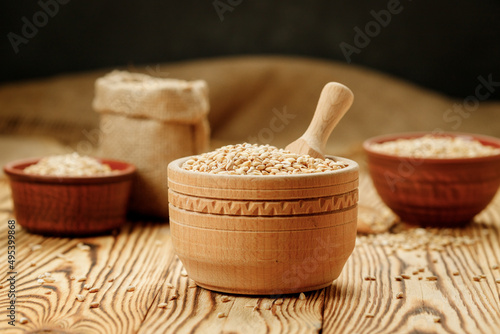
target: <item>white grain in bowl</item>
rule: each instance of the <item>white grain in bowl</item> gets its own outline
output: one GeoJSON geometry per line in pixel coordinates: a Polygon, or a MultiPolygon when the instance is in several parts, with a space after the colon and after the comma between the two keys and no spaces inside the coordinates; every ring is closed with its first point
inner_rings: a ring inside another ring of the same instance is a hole
{"type": "Polygon", "coordinates": [[[369,146],[375,152],[400,156],[404,157],[427,158],[449,159],[460,158],[470,158],[497,155],[500,154],[500,149],[492,146],[484,145],[479,141],[475,139],[463,136],[452,136],[454,137],[442,136],[425,135],[421,137],[405,139],[399,139],[378,143],[373,143],[369,146]]]}
{"type": "Polygon", "coordinates": [[[75,152],[70,154],[50,156],[40,159],[37,163],[29,166],[24,169],[25,173],[34,175],[55,176],[69,177],[88,176],[100,176],[111,175],[113,172],[109,165],[101,163],[101,162],[94,158],[86,156],[81,156],[75,152]]]}

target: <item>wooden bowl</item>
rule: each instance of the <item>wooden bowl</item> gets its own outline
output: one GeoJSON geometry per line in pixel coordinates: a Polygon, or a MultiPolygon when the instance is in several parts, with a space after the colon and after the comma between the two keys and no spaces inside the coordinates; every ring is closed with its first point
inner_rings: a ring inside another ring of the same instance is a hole
{"type": "MultiPolygon", "coordinates": [[[[426,226],[447,227],[463,225],[470,221],[491,202],[500,185],[500,155],[471,158],[454,158],[450,159],[428,158],[410,158],[376,152],[370,147],[374,143],[381,143],[402,138],[405,139],[421,137],[429,133],[404,133],[376,137],[366,140],[363,146],[368,158],[368,168],[375,187],[382,200],[404,221],[426,226]]],[[[500,140],[496,138],[472,134],[460,133],[445,133],[438,136],[461,136],[476,139],[484,145],[488,145],[500,148],[500,140]]]]}
{"type": "Polygon", "coordinates": [[[311,174],[282,176],[219,175],[182,170],[181,166],[189,157],[172,161],[168,166],[170,225],[174,249],[192,279],[199,285],[208,289],[230,293],[260,295],[286,294],[318,289],[330,285],[339,275],[355,244],[356,232],[358,192],[358,166],[356,162],[342,158],[329,157],[345,161],[350,165],[343,169],[330,172],[311,174]]]}
{"type": "Polygon", "coordinates": [[[124,162],[102,159],[98,160],[108,165],[116,172],[111,175],[87,177],[66,177],[44,176],[28,174],[22,171],[27,167],[38,162],[41,159],[29,159],[8,163],[3,169],[10,182],[15,214],[18,223],[31,232],[49,235],[68,236],[82,236],[102,233],[116,228],[124,224],[135,169],[133,165],[124,162]]]}

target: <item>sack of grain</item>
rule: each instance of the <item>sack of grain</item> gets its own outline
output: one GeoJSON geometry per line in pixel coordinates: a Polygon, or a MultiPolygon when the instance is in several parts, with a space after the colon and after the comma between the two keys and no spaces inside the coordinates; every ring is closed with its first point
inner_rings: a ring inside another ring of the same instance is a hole
{"type": "Polygon", "coordinates": [[[101,137],[97,155],[103,157],[122,160],[135,164],[138,172],[131,199],[131,211],[141,214],[168,217],[167,165],[171,161],[184,156],[197,154],[207,151],[209,146],[209,128],[207,116],[209,110],[208,89],[205,81],[186,81],[151,77],[144,74],[114,71],[96,81],[93,107],[100,115],[100,127],[101,137]]]}

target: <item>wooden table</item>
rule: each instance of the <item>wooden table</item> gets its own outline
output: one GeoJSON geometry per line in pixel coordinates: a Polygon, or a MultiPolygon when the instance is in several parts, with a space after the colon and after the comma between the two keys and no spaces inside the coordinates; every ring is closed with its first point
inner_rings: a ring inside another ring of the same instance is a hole
{"type": "MultiPolygon", "coordinates": [[[[500,333],[500,284],[494,281],[500,279],[500,271],[495,265],[500,263],[500,196],[466,228],[445,230],[404,230],[384,236],[360,236],[356,247],[339,278],[329,287],[300,295],[249,297],[220,294],[196,287],[183,271],[182,265],[173,252],[168,223],[132,222],[114,235],[79,239],[43,237],[31,234],[16,225],[16,327],[8,325],[9,294],[7,252],[7,221],[13,217],[7,183],[3,179],[0,183],[0,264],[3,287],[0,291],[0,333],[42,332],[67,333],[345,333],[500,333]],[[38,284],[38,275],[50,272],[55,282],[38,284]],[[85,284],[100,289],[95,294],[84,289],[85,284]],[[409,279],[395,280],[400,274],[409,274],[409,279]],[[83,302],[76,300],[77,293],[86,297],[83,302]],[[99,308],[90,308],[92,302],[99,302],[99,308]],[[18,323],[22,317],[27,318],[27,324],[18,323]],[[79,277],[87,277],[85,282],[78,282],[79,277]],[[160,303],[166,303],[166,308],[159,308],[160,303]],[[130,286],[135,286],[135,291],[128,291],[130,286]],[[396,298],[400,291],[403,298],[396,298]]],[[[375,205],[380,205],[366,175],[359,191],[371,196],[375,205]]]]}

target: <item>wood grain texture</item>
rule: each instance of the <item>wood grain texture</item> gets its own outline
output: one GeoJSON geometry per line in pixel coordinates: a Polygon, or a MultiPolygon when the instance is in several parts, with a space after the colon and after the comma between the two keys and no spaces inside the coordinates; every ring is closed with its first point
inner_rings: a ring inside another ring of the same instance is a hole
{"type": "MultiPolygon", "coordinates": [[[[383,235],[372,237],[362,237],[339,277],[330,287],[305,294],[305,299],[301,300],[298,295],[248,297],[215,293],[193,285],[189,277],[184,276],[182,264],[173,254],[168,224],[131,223],[117,235],[82,239],[48,238],[27,233],[21,229],[17,230],[18,318],[26,316],[29,323],[22,325],[17,323],[15,328],[8,326],[5,308],[8,302],[6,286],[0,290],[0,333],[29,333],[45,331],[56,333],[346,333],[497,333],[500,326],[500,284],[495,283],[495,279],[500,279],[500,270],[493,269],[495,264],[500,264],[500,193],[492,204],[476,218],[474,223],[463,229],[441,230],[454,237],[468,237],[478,240],[470,245],[446,245],[441,251],[432,249],[398,250],[393,253],[383,242],[383,235]],[[88,299],[82,303],[75,300],[75,294],[80,293],[84,283],[68,280],[71,274],[88,276],[88,283],[102,288],[95,296],[84,292],[88,299]],[[437,275],[437,281],[418,280],[410,271],[419,267],[425,267],[424,276],[437,275]],[[40,285],[36,283],[37,275],[51,271],[57,282],[40,285]],[[396,281],[393,277],[407,271],[412,276],[410,280],[396,281]],[[80,250],[77,245],[80,241],[91,246],[90,252],[80,250]],[[90,309],[89,305],[94,299],[101,302],[101,308],[90,309]],[[471,277],[483,273],[487,278],[476,283],[471,277]],[[29,244],[40,244],[42,248],[32,252],[29,244]],[[123,291],[131,284],[137,286],[134,292],[123,291]],[[404,292],[404,299],[395,299],[396,292],[404,292]],[[366,275],[375,276],[375,281],[363,280],[366,275]],[[167,309],[157,308],[161,302],[167,302],[167,309]],[[434,316],[440,316],[441,323],[434,323],[434,316]],[[111,277],[116,277],[115,282],[106,282],[111,277]],[[174,292],[179,297],[169,301],[174,292]],[[366,313],[372,313],[374,318],[366,318],[366,313]],[[453,271],[460,271],[460,276],[454,276],[453,271]]],[[[12,214],[7,188],[0,181],[0,267],[1,283],[5,285],[6,274],[6,221],[12,214]]],[[[373,191],[363,177],[360,186],[361,204],[377,208],[381,201],[375,197],[363,197],[373,191]]],[[[395,230],[390,236],[403,235],[395,230]]]]}
{"type": "Polygon", "coordinates": [[[500,270],[492,268],[500,263],[500,192],[491,206],[476,218],[476,222],[463,229],[440,230],[450,232],[453,237],[472,237],[479,241],[471,245],[461,246],[449,245],[440,250],[425,249],[407,251],[400,249],[393,253],[385,247],[370,241],[358,244],[340,277],[331,287],[327,287],[323,329],[325,333],[342,333],[346,332],[363,333],[497,333],[500,326],[500,285],[494,281],[500,278],[500,270]],[[424,279],[420,280],[410,273],[417,268],[425,268],[425,272],[421,274],[424,279]],[[394,277],[406,272],[412,276],[409,280],[396,281],[394,277]],[[487,277],[478,282],[473,280],[473,276],[483,274],[487,277]],[[376,281],[364,281],[365,275],[373,275],[376,281]],[[405,298],[399,299],[394,298],[398,292],[403,292],[405,298]],[[425,279],[429,275],[436,276],[437,281],[429,281],[425,279]],[[435,317],[441,318],[439,323],[434,322],[435,317]],[[374,318],[367,318],[365,314],[372,314],[374,318]],[[357,319],[357,321],[344,321],[344,319],[357,319]],[[460,273],[455,277],[454,272],[460,273]]]}
{"type": "MultiPolygon", "coordinates": [[[[138,223],[134,226],[129,225],[116,236],[105,236],[88,239],[48,238],[30,234],[19,228],[16,234],[17,262],[17,320],[24,316],[30,320],[26,325],[17,324],[16,329],[43,330],[77,333],[132,333],[137,331],[156,295],[157,286],[164,280],[172,254],[167,228],[149,224],[138,223]],[[49,271],[56,282],[41,284],[37,283],[37,276],[49,271]],[[82,287],[87,284],[100,289],[97,293],[90,293],[82,287]],[[80,242],[90,246],[90,250],[85,251],[76,246],[80,242]],[[87,297],[83,303],[74,299],[78,293],[87,297]],[[40,249],[33,252],[30,248],[30,244],[41,245],[40,249]],[[91,309],[90,302],[100,302],[99,308],[91,309]],[[137,289],[131,293],[127,291],[128,285],[134,285],[137,289]],[[87,277],[86,282],[78,282],[78,278],[83,276],[87,277]]],[[[0,316],[6,320],[7,290],[3,288],[0,292],[0,316]]],[[[2,250],[6,249],[5,224],[2,224],[1,239],[2,250]]],[[[4,320],[0,325],[0,330],[13,330],[4,320]]],[[[6,261],[1,261],[2,274],[6,272],[6,261]]],[[[2,214],[0,219],[6,220],[8,215],[2,214]]]]}
{"type": "Polygon", "coordinates": [[[167,284],[163,285],[158,296],[142,326],[138,333],[142,334],[149,333],[318,333],[322,324],[322,313],[324,297],[324,289],[304,294],[305,300],[300,300],[298,294],[285,296],[249,297],[218,293],[197,287],[193,287],[193,281],[186,277],[181,275],[183,269],[181,261],[177,259],[171,264],[167,281],[175,287],[170,289],[167,284]],[[168,306],[164,309],[157,306],[161,303],[167,303],[168,306]],[[172,295],[177,295],[177,299],[171,300],[172,295]]]}
{"type": "Polygon", "coordinates": [[[8,181],[6,178],[0,178],[0,212],[8,212],[12,211],[13,205],[11,196],[11,192],[8,181]]]}

